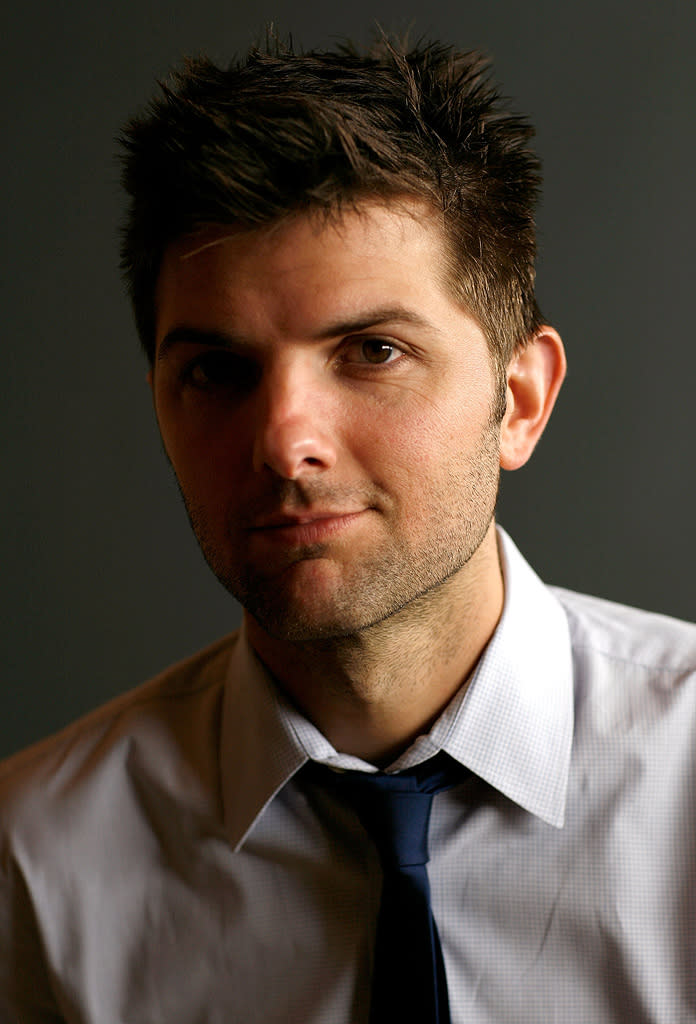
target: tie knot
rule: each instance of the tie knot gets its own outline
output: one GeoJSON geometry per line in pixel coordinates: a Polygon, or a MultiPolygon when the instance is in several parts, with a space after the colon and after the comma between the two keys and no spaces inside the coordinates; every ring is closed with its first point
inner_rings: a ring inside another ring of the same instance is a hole
{"type": "Polygon", "coordinates": [[[377,847],[383,870],[422,865],[428,863],[428,829],[433,797],[436,793],[454,786],[464,778],[468,771],[446,754],[441,753],[414,768],[393,774],[350,771],[332,774],[334,787],[356,811],[364,827],[377,847]]]}
{"type": "Polygon", "coordinates": [[[396,776],[366,775],[362,778],[351,780],[352,803],[364,827],[376,845],[384,869],[423,865],[428,862],[428,832],[430,815],[434,793],[413,790],[406,786],[398,786],[393,783],[406,781],[396,776]]]}

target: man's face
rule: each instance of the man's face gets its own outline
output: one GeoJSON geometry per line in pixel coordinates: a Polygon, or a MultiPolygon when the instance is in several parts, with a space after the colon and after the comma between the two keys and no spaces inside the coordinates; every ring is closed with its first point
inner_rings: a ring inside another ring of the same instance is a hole
{"type": "Polygon", "coordinates": [[[498,485],[498,427],[490,421],[496,386],[486,340],[476,322],[452,299],[441,282],[442,241],[434,221],[415,206],[416,218],[399,205],[366,204],[327,225],[303,216],[264,232],[236,232],[221,226],[175,243],[165,254],[157,291],[157,348],[152,383],[159,426],[199,542],[214,573],[269,635],[297,642],[352,634],[407,608],[420,609],[432,594],[474,572],[475,554],[491,527],[498,485]]]}

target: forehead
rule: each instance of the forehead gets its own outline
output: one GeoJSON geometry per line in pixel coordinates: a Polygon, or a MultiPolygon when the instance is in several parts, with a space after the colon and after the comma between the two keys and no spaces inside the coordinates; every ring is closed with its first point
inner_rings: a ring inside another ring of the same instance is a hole
{"type": "Polygon", "coordinates": [[[280,251],[288,240],[293,244],[302,241],[314,245],[339,245],[349,249],[354,245],[375,247],[382,239],[386,242],[399,236],[416,241],[416,236],[429,236],[431,245],[441,244],[444,239],[444,219],[442,213],[421,199],[407,195],[388,198],[368,197],[356,201],[339,209],[324,210],[319,208],[296,211],[270,223],[251,228],[225,223],[207,223],[174,241],[166,251],[188,258],[222,241],[237,242],[240,248],[253,248],[260,251],[280,251]]]}
{"type": "Polygon", "coordinates": [[[302,214],[259,230],[241,230],[225,225],[209,225],[173,243],[165,253],[156,290],[157,338],[179,320],[194,321],[198,328],[218,329],[222,317],[250,331],[278,330],[295,334],[309,330],[321,319],[337,320],[355,314],[357,307],[374,308],[398,305],[439,318],[466,312],[454,301],[444,283],[444,234],[436,214],[423,203],[407,200],[399,202],[366,202],[331,218],[302,214]]]}

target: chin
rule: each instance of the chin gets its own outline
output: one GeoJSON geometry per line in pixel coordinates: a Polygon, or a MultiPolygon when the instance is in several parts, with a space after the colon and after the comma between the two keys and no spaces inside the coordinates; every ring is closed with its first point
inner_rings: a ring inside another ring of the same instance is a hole
{"type": "Polygon", "coordinates": [[[308,603],[289,599],[276,591],[273,595],[235,595],[247,612],[264,632],[275,639],[298,645],[338,640],[359,633],[372,623],[363,616],[356,614],[356,606],[349,608],[337,608],[332,602],[321,604],[315,598],[308,603]]]}

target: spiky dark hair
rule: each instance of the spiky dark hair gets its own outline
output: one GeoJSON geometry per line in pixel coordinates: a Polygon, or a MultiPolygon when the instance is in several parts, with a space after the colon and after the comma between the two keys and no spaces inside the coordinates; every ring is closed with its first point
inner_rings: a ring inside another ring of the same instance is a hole
{"type": "Polygon", "coordinates": [[[174,240],[207,223],[228,223],[244,228],[262,227],[303,211],[333,214],[363,198],[419,197],[439,212],[445,235],[443,265],[449,285],[482,325],[500,370],[540,324],[534,293],[535,227],[534,212],[541,179],[538,160],[528,145],[534,130],[526,120],[507,110],[490,78],[488,59],[478,52],[462,53],[438,43],[419,44],[409,50],[383,36],[363,55],[348,43],[332,51],[299,53],[272,40],[223,70],[204,58],[186,60],[142,116],[130,121],[124,131],[124,186],[131,198],[123,235],[122,262],[142,343],[152,360],[155,328],[154,292],[163,250],[174,240]]]}

